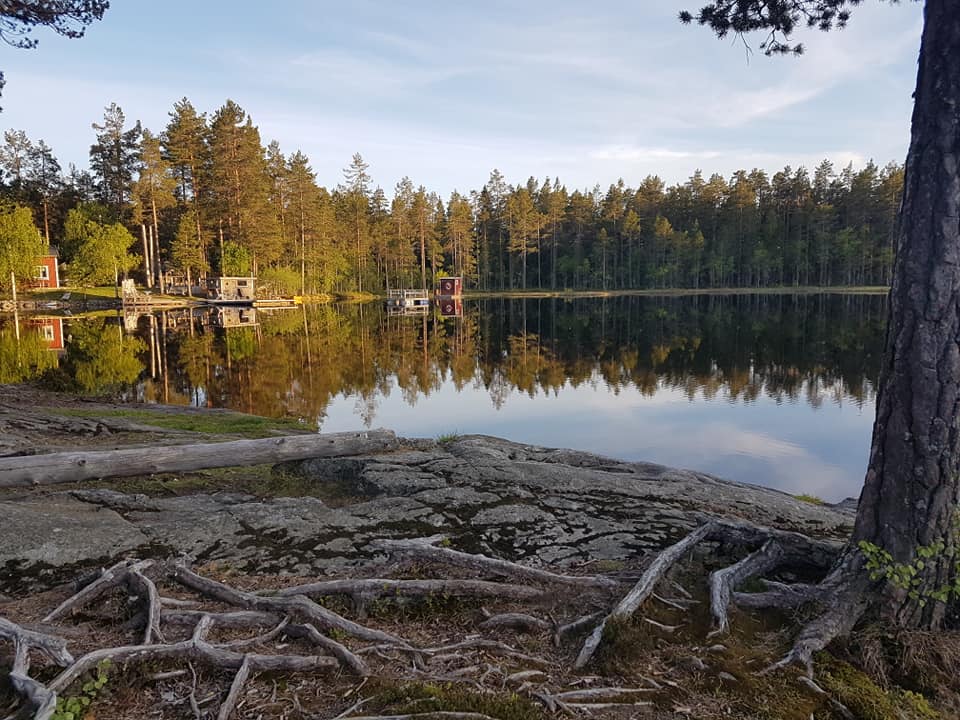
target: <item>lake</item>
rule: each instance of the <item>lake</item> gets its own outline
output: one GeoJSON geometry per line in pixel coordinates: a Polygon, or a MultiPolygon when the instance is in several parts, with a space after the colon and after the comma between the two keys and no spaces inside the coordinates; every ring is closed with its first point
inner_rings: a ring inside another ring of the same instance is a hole
{"type": "Polygon", "coordinates": [[[275,417],[294,417],[328,432],[386,426],[412,438],[483,432],[527,443],[582,449],[614,457],[663,463],[834,501],[859,494],[868,452],[885,318],[884,295],[746,294],[593,298],[491,299],[464,301],[461,317],[389,315],[379,303],[317,306],[280,311],[194,309],[154,314],[67,320],[22,318],[18,345],[9,317],[0,328],[0,381],[12,382],[44,374],[48,384],[74,385],[86,393],[111,392],[131,400],[228,408],[275,417]]]}

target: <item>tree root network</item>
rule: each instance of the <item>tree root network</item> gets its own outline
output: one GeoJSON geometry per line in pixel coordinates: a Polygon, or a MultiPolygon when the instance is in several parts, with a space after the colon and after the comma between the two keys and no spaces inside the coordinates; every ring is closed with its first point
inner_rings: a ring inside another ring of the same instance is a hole
{"type": "MultiPolygon", "coordinates": [[[[573,591],[582,609],[584,596],[609,609],[559,620],[526,612],[483,612],[477,630],[546,635],[556,648],[587,633],[571,665],[580,671],[591,662],[611,622],[629,619],[650,599],[683,613],[698,602],[667,576],[671,569],[697,546],[706,542],[735,545],[750,550],[740,561],[712,572],[708,579],[712,638],[730,631],[730,606],[792,608],[808,603],[820,603],[825,611],[800,631],[790,652],[767,671],[798,663],[809,671],[802,680],[812,692],[824,693],[812,680],[813,655],[836,637],[850,631],[864,609],[865,587],[839,581],[835,570],[820,585],[782,583],[766,579],[763,592],[738,592],[742,584],[796,562],[828,569],[838,556],[838,544],[737,522],[711,520],[656,555],[631,589],[611,577],[563,575],[484,555],[460,552],[440,545],[441,537],[375,541],[376,548],[394,557],[405,556],[501,579],[344,579],[302,584],[268,592],[247,592],[199,573],[185,562],[123,561],[79,581],[77,590],[43,617],[43,632],[0,617],[0,640],[14,646],[10,685],[21,701],[14,716],[49,720],[57,709],[57,698],[104,662],[130,667],[154,662],[181,667],[148,676],[152,681],[194,680],[187,701],[198,710],[195,664],[233,673],[215,714],[218,720],[233,718],[246,684],[257,673],[345,672],[366,680],[371,675],[370,659],[392,664],[399,679],[463,683],[481,688],[490,679],[543,705],[550,713],[650,706],[663,686],[651,678],[647,687],[558,687],[548,681],[554,662],[510,644],[476,635],[430,647],[348,618],[321,603],[324,598],[342,598],[352,605],[361,620],[372,602],[438,597],[533,604],[560,590],[573,591]],[[120,591],[136,609],[126,626],[138,631],[137,644],[97,648],[75,659],[68,650],[66,621],[120,591]],[[162,595],[158,585],[193,593],[192,599],[162,595]],[[220,642],[209,639],[213,630],[245,636],[220,642]],[[42,682],[31,671],[31,658],[43,658],[42,682]],[[292,638],[296,647],[310,649],[307,653],[290,651],[292,638]]],[[[477,712],[431,712],[429,717],[471,720],[489,717],[477,712]]],[[[416,713],[378,716],[340,715],[351,720],[419,717],[416,713]]],[[[644,618],[653,632],[672,633],[677,627],[644,618]]],[[[359,712],[363,700],[347,712],[359,712]]]]}

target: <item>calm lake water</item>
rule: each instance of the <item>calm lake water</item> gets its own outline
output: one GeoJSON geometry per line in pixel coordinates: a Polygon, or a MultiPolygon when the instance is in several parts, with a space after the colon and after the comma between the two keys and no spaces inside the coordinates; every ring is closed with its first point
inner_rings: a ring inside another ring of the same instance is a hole
{"type": "Polygon", "coordinates": [[[495,299],[464,302],[462,318],[388,316],[379,304],[318,306],[281,311],[171,311],[162,314],[90,319],[22,320],[19,352],[11,354],[13,331],[8,319],[0,329],[0,380],[8,382],[46,372],[47,379],[75,382],[83,392],[113,392],[134,400],[230,408],[275,417],[293,417],[317,424],[324,433],[383,426],[408,436],[485,433],[536,444],[577,448],[625,459],[640,459],[705,471],[724,477],[835,500],[858,495],[867,458],[885,315],[883,295],[741,295],[586,299],[495,299]]]}

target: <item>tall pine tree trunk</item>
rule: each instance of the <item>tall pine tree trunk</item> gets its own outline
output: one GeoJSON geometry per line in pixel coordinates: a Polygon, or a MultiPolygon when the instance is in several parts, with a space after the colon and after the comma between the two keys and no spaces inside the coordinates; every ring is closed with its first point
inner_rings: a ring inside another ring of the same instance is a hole
{"type": "MultiPolygon", "coordinates": [[[[889,323],[879,389],[871,453],[852,542],[867,541],[890,553],[896,563],[914,562],[919,547],[939,542],[956,545],[960,476],[960,112],[960,13],[954,0],[927,0],[909,152],[907,161],[893,282],[889,298],[889,323]]],[[[941,551],[917,564],[920,593],[910,593],[890,582],[881,609],[889,620],[904,626],[934,628],[942,624],[947,607],[922,596],[946,587],[956,575],[956,557],[941,551]]]]}

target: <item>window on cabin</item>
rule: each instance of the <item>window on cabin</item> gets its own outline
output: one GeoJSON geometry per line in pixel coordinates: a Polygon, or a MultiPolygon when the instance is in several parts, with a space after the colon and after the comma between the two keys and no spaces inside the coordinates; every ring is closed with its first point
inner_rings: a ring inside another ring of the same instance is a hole
{"type": "Polygon", "coordinates": [[[35,278],[43,280],[49,280],[49,269],[46,265],[36,266],[36,273],[35,278]]]}

